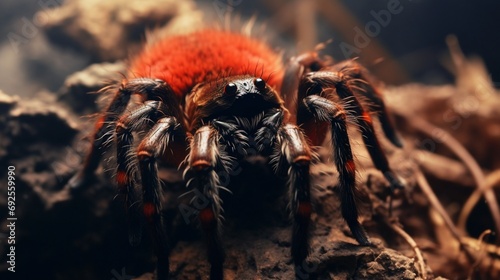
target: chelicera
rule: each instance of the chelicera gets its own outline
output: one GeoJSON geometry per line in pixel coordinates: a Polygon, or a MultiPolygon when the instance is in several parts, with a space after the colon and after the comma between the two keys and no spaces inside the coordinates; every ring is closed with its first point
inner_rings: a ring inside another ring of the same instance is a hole
{"type": "MultiPolygon", "coordinates": [[[[169,279],[169,244],[162,215],[161,188],[157,165],[159,161],[177,166],[185,162],[184,181],[208,198],[209,202],[198,214],[199,222],[206,236],[212,280],[223,278],[224,252],[220,234],[222,207],[217,173],[227,172],[228,166],[246,158],[245,150],[251,148],[268,159],[269,164],[287,170],[290,206],[293,223],[291,253],[295,266],[300,265],[309,254],[308,235],[311,213],[310,168],[313,155],[312,146],[321,144],[330,132],[332,158],[338,172],[342,215],[356,240],[362,245],[370,245],[369,238],[359,221],[355,198],[356,186],[356,170],[347,127],[347,119],[351,115],[359,127],[365,144],[377,169],[382,172],[393,188],[401,188],[403,184],[393,172],[375,134],[372,119],[373,114],[378,117],[385,136],[396,146],[401,146],[379,92],[367,79],[367,72],[361,65],[351,60],[335,64],[320,58],[316,52],[310,52],[291,58],[287,63],[263,41],[237,33],[218,30],[205,30],[189,34],[167,37],[149,46],[132,61],[128,75],[114,90],[113,99],[97,119],[91,146],[82,168],[69,182],[70,187],[77,187],[92,175],[100,163],[105,142],[116,141],[116,184],[125,195],[131,225],[147,221],[154,241],[157,258],[157,279],[169,279]],[[129,105],[132,94],[140,96],[141,104],[134,107],[129,105]],[[134,139],[136,132],[145,130],[146,134],[140,139],[134,139]],[[360,102],[361,98],[370,102],[369,107],[360,102]]],[[[140,235],[132,226],[130,234],[132,243],[137,243],[140,235]]]]}

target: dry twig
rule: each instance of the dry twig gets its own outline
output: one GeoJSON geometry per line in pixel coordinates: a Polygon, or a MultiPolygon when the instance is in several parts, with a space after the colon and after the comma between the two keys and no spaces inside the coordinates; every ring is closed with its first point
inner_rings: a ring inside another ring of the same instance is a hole
{"type": "Polygon", "coordinates": [[[474,188],[475,184],[474,180],[471,177],[469,171],[463,163],[445,156],[433,153],[423,150],[412,151],[412,157],[419,165],[424,173],[440,180],[452,183],[455,187],[456,185],[465,187],[474,188]]]}
{"type": "Polygon", "coordinates": [[[466,279],[473,279],[473,274],[482,261],[484,259],[486,250],[485,249],[485,245],[484,238],[492,233],[492,231],[490,230],[486,230],[480,235],[477,241],[479,244],[479,249],[478,247],[479,254],[476,260],[472,266],[471,266],[468,278],[466,279]]]}
{"type": "Polygon", "coordinates": [[[402,227],[393,222],[390,222],[384,219],[385,220],[387,225],[392,229],[399,235],[410,245],[414,252],[416,256],[419,267],[420,272],[422,277],[424,280],[428,278],[426,267],[423,257],[423,255],[417,244],[413,238],[405,231],[402,228],[402,227]]]}
{"type": "MultiPolygon", "coordinates": [[[[395,114],[405,119],[406,122],[423,133],[434,139],[439,134],[439,141],[451,150],[457,157],[461,159],[470,171],[476,183],[478,189],[484,196],[486,200],[494,221],[496,232],[500,232],[500,209],[494,192],[490,189],[485,189],[485,176],[479,165],[466,149],[451,135],[444,130],[436,126],[417,116],[410,116],[407,114],[400,111],[394,111],[395,114]]],[[[497,245],[500,240],[499,236],[497,234],[497,245]]],[[[437,199],[434,194],[434,198],[437,199]]]]}
{"type": "Polygon", "coordinates": [[[423,192],[425,194],[431,205],[439,214],[442,218],[455,239],[462,245],[461,241],[462,235],[459,231],[455,226],[448,214],[433,191],[422,172],[418,168],[415,173],[417,180],[418,184],[423,192]]]}
{"type": "MultiPolygon", "coordinates": [[[[418,245],[414,239],[407,233],[397,221],[396,219],[390,218],[390,209],[387,209],[387,205],[378,197],[372,194],[370,196],[372,202],[375,202],[376,207],[373,208],[377,214],[385,224],[393,230],[405,240],[410,246],[414,252],[417,260],[418,265],[418,269],[422,278],[427,279],[428,278],[427,271],[423,255],[418,245]]],[[[367,185],[371,186],[371,176],[369,176],[367,180],[367,185]]]]}
{"type": "Polygon", "coordinates": [[[482,189],[483,190],[491,190],[492,188],[500,183],[500,169],[491,173],[486,177],[485,181],[485,185],[481,188],[477,188],[467,200],[464,205],[458,219],[458,224],[457,224],[460,229],[465,230],[466,222],[469,216],[473,209],[480,199],[483,193],[482,189]]]}

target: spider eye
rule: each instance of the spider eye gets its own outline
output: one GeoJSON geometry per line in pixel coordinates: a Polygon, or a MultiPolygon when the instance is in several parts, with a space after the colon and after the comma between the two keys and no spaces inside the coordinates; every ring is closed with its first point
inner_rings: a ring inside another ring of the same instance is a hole
{"type": "Polygon", "coordinates": [[[232,83],[230,83],[226,85],[224,91],[225,94],[229,94],[232,95],[236,93],[237,89],[237,88],[236,84],[232,83]]]}
{"type": "Polygon", "coordinates": [[[255,85],[257,89],[262,90],[266,87],[266,83],[263,79],[259,78],[256,78],[254,81],[254,85],[255,85]]]}

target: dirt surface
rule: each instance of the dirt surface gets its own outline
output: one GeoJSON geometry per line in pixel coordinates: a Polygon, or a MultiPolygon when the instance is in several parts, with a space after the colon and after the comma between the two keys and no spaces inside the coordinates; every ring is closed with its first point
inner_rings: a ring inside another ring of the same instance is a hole
{"type": "MultiPolygon", "coordinates": [[[[341,216],[337,188],[337,174],[326,148],[318,149],[320,157],[312,169],[314,214],[311,235],[311,254],[299,270],[304,272],[302,279],[450,279],[493,279],[499,275],[497,246],[477,241],[481,233],[496,226],[483,198],[464,214],[465,223],[459,223],[463,206],[477,187],[477,182],[466,162],[447,148],[448,139],[442,131],[449,133],[470,152],[484,174],[489,175],[500,167],[500,99],[480,60],[465,60],[455,51],[456,84],[444,86],[427,86],[416,84],[386,88],[384,98],[392,111],[405,144],[405,149],[397,149],[383,139],[384,148],[394,169],[407,183],[407,188],[394,195],[392,214],[388,213],[389,193],[384,177],[374,168],[355,128],[351,130],[358,171],[359,204],[361,219],[375,245],[368,247],[358,246],[341,216]],[[418,179],[420,169],[428,179],[439,203],[451,220],[451,226],[457,228],[458,236],[454,234],[418,179]],[[441,129],[414,123],[413,119],[422,119],[441,129]]],[[[73,192],[63,187],[78,168],[88,147],[88,137],[93,128],[94,114],[106,104],[107,98],[101,94],[91,94],[111,80],[119,80],[126,67],[128,52],[141,44],[140,27],[166,24],[165,33],[197,24],[199,14],[190,2],[163,1],[161,10],[154,5],[133,5],[123,10],[111,1],[80,1],[72,0],[55,10],[45,31],[54,42],[79,47],[74,50],[88,53],[96,63],[66,77],[64,85],[56,92],[38,92],[33,98],[0,91],[0,162],[2,166],[16,166],[16,257],[17,279],[152,279],[155,262],[148,233],[144,233],[140,247],[131,247],[128,242],[127,223],[123,200],[114,187],[113,161],[112,152],[98,171],[94,180],[85,188],[73,192]],[[120,46],[125,44],[132,47],[126,51],[120,46]]],[[[290,258],[291,226],[284,197],[283,178],[278,178],[257,159],[243,164],[243,173],[230,179],[230,186],[236,188],[233,195],[224,195],[225,217],[223,241],[227,256],[225,267],[226,279],[293,279],[294,268],[290,258]]],[[[160,174],[164,182],[165,216],[172,238],[171,271],[175,279],[207,279],[209,269],[198,225],[180,214],[179,208],[187,199],[177,199],[185,190],[180,173],[163,167],[160,174]]],[[[0,251],[0,278],[8,275],[5,257],[10,248],[3,242],[0,251]]],[[[6,228],[7,213],[1,212],[2,230],[6,228]]],[[[7,205],[6,197],[0,196],[1,208],[7,205]]],[[[0,180],[7,181],[3,171],[0,180]]]]}

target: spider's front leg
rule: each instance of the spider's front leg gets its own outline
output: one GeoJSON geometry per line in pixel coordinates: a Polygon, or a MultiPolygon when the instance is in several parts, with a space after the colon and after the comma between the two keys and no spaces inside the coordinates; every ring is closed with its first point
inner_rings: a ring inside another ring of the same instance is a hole
{"type": "Polygon", "coordinates": [[[300,268],[308,254],[309,248],[308,242],[310,218],[312,209],[310,198],[310,175],[309,173],[312,156],[311,150],[301,130],[296,125],[288,124],[278,131],[277,143],[281,154],[284,158],[288,167],[288,179],[289,197],[293,219],[292,246],[291,248],[293,261],[296,269],[300,268]]]}
{"type": "MultiPolygon", "coordinates": [[[[223,265],[225,257],[220,236],[221,231],[222,203],[219,196],[219,177],[217,172],[226,172],[228,158],[224,155],[218,142],[220,137],[216,129],[207,125],[199,128],[193,136],[190,147],[190,152],[188,160],[188,168],[185,173],[186,180],[196,188],[203,197],[203,201],[207,202],[202,205],[198,215],[201,227],[205,234],[207,245],[208,260],[211,266],[210,275],[211,280],[223,280],[223,265]]],[[[193,201],[200,198],[194,197],[193,201]]]]}
{"type": "Polygon", "coordinates": [[[176,118],[171,116],[165,116],[159,119],[159,120],[141,142],[137,149],[137,155],[143,195],[143,213],[148,223],[153,240],[154,248],[157,258],[157,280],[165,280],[169,278],[169,257],[170,247],[166,230],[162,215],[162,195],[161,182],[158,175],[157,159],[165,155],[165,151],[169,148],[169,144],[173,141],[175,136],[181,139],[185,137],[185,134],[176,118]]]}

